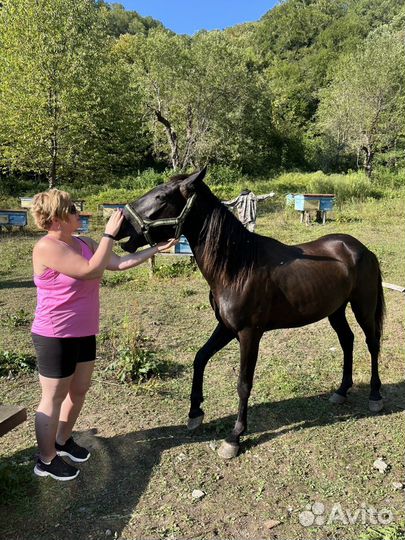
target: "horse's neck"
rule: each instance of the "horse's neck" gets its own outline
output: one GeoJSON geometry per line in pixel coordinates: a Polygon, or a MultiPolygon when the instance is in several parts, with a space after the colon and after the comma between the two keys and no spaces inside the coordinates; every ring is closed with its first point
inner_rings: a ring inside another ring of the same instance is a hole
{"type": "Polygon", "coordinates": [[[196,256],[197,262],[199,262],[199,259],[202,255],[205,240],[206,236],[206,230],[204,234],[204,227],[206,223],[205,211],[200,208],[195,208],[190,214],[187,225],[184,229],[184,233],[192,249],[196,256]]]}
{"type": "Polygon", "coordinates": [[[206,280],[211,284],[211,275],[207,268],[206,261],[204,255],[204,250],[207,234],[207,224],[208,226],[207,217],[211,216],[215,207],[215,203],[204,199],[200,204],[193,209],[189,216],[184,232],[187,239],[194,254],[197,264],[206,280]]]}
{"type": "Polygon", "coordinates": [[[206,198],[202,199],[190,214],[184,233],[188,240],[195,256],[196,261],[203,275],[212,288],[218,283],[218,275],[222,276],[220,280],[238,267],[239,259],[237,242],[241,240],[246,241],[245,236],[250,235],[236,218],[211,195],[206,198]],[[235,246],[230,249],[228,238],[235,238],[235,246]],[[215,223],[215,219],[221,218],[221,226],[215,223]],[[214,232],[210,231],[211,225],[219,228],[214,232]]]}

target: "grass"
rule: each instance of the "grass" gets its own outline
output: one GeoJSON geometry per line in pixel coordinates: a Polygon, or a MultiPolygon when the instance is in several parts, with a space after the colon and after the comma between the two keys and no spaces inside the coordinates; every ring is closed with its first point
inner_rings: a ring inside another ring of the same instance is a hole
{"type": "MultiPolygon", "coordinates": [[[[278,330],[264,335],[249,410],[249,433],[244,439],[240,457],[230,462],[223,462],[214,451],[234,422],[237,409],[238,344],[232,343],[208,363],[205,379],[205,424],[202,432],[191,437],[184,428],[187,416],[194,354],[211,334],[216,322],[208,302],[208,286],[198,272],[189,271],[187,265],[166,264],[168,268],[150,278],[146,264],[125,274],[106,274],[101,293],[102,335],[94,381],[77,424],[77,438],[93,452],[76,482],[61,485],[48,479],[38,481],[31,473],[36,447],[33,420],[40,393],[36,375],[28,373],[15,378],[0,378],[0,394],[4,402],[27,406],[28,421],[2,438],[0,453],[5,481],[0,487],[0,535],[14,540],[56,538],[105,538],[107,529],[121,538],[209,538],[348,539],[359,538],[396,540],[403,537],[403,493],[391,484],[404,481],[403,450],[404,432],[403,411],[405,407],[403,375],[404,296],[386,289],[387,316],[380,366],[386,400],[385,413],[371,416],[367,408],[370,365],[364,338],[349,309],[348,318],[356,337],[354,369],[355,386],[346,405],[334,409],[326,399],[340,381],[342,360],[338,340],[326,320],[300,329],[278,330]],[[113,338],[127,320],[134,321],[161,365],[168,367],[143,384],[120,384],[107,370],[114,358],[113,338]],[[361,522],[346,524],[337,521],[321,526],[303,527],[299,514],[318,501],[329,511],[335,503],[352,513],[363,506],[391,509],[395,521],[384,528],[361,522]],[[380,456],[391,466],[386,474],[379,473],[372,464],[380,456]],[[206,494],[200,501],[193,500],[191,492],[199,488],[206,494]],[[269,520],[281,522],[270,529],[269,520]]],[[[282,209],[277,203],[260,206],[257,232],[270,235],[288,243],[299,243],[333,232],[346,232],[359,238],[378,254],[386,281],[404,285],[404,198],[346,201],[324,225],[302,226],[295,212],[282,209]]],[[[0,350],[33,355],[28,325],[16,323],[30,318],[35,306],[35,290],[31,281],[31,249],[39,235],[31,231],[1,236],[0,285],[0,331],[0,350]]]]}
{"type": "MultiPolygon", "coordinates": [[[[274,192],[279,203],[284,206],[285,195],[289,193],[335,193],[338,207],[351,200],[364,201],[368,198],[379,199],[403,198],[405,189],[405,169],[391,171],[384,168],[376,169],[372,179],[367,178],[363,172],[350,171],[346,174],[326,174],[321,171],[313,172],[291,172],[278,174],[274,173],[258,178],[252,178],[226,166],[214,165],[208,169],[206,180],[215,194],[223,201],[235,197],[246,187],[258,194],[274,192]]],[[[97,214],[101,204],[109,202],[124,203],[134,200],[157,185],[164,182],[173,175],[173,171],[167,170],[161,173],[148,169],[137,175],[110,179],[104,184],[63,184],[58,187],[71,193],[73,200],[85,200],[85,211],[97,214]]],[[[20,196],[31,196],[35,193],[47,189],[46,183],[38,184],[32,181],[19,180],[5,188],[0,185],[0,208],[20,208],[20,196]]]]}

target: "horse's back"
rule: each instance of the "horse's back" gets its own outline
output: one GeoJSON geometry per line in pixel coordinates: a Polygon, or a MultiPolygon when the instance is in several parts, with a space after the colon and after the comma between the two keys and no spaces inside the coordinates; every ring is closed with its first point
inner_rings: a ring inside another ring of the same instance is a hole
{"type": "Polygon", "coordinates": [[[365,253],[370,252],[366,246],[353,236],[345,234],[330,234],[321,237],[316,240],[293,246],[295,248],[301,249],[303,254],[312,255],[320,254],[332,256],[338,260],[345,261],[349,264],[357,264],[361,259],[365,253]]]}

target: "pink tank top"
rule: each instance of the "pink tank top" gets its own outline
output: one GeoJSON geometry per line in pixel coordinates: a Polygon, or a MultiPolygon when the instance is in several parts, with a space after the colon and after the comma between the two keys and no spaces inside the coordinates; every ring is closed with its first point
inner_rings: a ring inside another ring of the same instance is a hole
{"type": "MultiPolygon", "coordinates": [[[[31,329],[33,333],[47,337],[58,337],[62,338],[91,336],[99,333],[99,291],[100,279],[88,280],[82,280],[73,278],[48,268],[40,276],[34,275],[34,282],[37,288],[37,305],[33,324],[31,329]]],[[[81,245],[82,256],[89,260],[94,255],[83,240],[77,239],[81,245]]]]}

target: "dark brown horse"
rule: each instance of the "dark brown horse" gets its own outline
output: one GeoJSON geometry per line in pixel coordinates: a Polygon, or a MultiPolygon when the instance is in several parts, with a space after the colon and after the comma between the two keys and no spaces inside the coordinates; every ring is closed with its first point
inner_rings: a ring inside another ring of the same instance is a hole
{"type": "Polygon", "coordinates": [[[359,324],[364,332],[371,357],[370,409],[376,413],[382,409],[381,384],[378,372],[378,360],[384,313],[384,301],[380,269],[376,256],[357,240],[349,235],[338,234],[328,235],[304,244],[289,246],[274,239],[249,232],[241,224],[212,193],[203,180],[205,174],[205,169],[190,176],[180,175],[157,187],[127,207],[124,212],[125,220],[117,238],[131,237],[123,248],[131,252],[148,243],[158,242],[181,232],[187,237],[199,268],[210,286],[210,299],[218,324],[210,338],[195,356],[188,429],[196,429],[202,422],[204,413],[200,406],[203,401],[203,377],[205,366],[210,358],[235,338],[240,343],[240,370],[237,388],[240,400],[237,420],[233,430],[223,443],[218,453],[227,459],[237,455],[240,438],[247,428],[247,409],[261,337],[265,331],[280,328],[300,327],[327,317],[338,336],[344,355],[342,383],[330,400],[342,404],[352,383],[353,334],[345,317],[345,309],[349,302],[359,324]]]}

